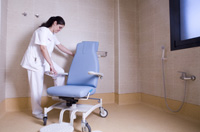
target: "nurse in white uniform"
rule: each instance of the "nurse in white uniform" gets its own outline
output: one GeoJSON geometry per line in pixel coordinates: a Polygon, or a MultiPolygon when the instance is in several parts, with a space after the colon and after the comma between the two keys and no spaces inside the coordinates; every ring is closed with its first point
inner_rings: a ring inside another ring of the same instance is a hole
{"type": "MultiPolygon", "coordinates": [[[[59,32],[65,25],[65,22],[63,18],[59,16],[55,16],[57,17],[52,17],[45,23],[44,23],[34,32],[28,47],[22,60],[21,65],[23,68],[27,69],[28,74],[28,78],[30,87],[31,95],[32,113],[34,117],[41,119],[43,118],[43,110],[41,106],[41,100],[43,89],[44,73],[45,71],[49,71],[53,74],[62,73],[64,73],[64,70],[54,62],[52,61],[51,56],[53,50],[56,45],[62,52],[63,52],[72,56],[74,56],[74,54],[60,43],[57,38],[56,39],[55,33],[59,32]]],[[[58,81],[55,83],[59,86],[60,85],[64,85],[65,78],[63,77],[58,77],[56,81],[58,81]]]]}

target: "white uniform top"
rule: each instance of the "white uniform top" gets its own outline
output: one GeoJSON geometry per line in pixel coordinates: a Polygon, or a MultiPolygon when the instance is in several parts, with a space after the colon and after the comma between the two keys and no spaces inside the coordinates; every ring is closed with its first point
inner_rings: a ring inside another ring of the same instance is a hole
{"type": "Polygon", "coordinates": [[[55,45],[59,45],[60,43],[57,39],[55,35],[51,32],[49,28],[44,27],[40,27],[34,32],[30,42],[27,50],[26,51],[24,56],[23,57],[21,64],[22,67],[29,70],[36,71],[38,70],[46,63],[44,58],[40,49],[40,45],[42,45],[46,46],[50,57],[51,57],[51,55],[55,46],[55,45]]]}

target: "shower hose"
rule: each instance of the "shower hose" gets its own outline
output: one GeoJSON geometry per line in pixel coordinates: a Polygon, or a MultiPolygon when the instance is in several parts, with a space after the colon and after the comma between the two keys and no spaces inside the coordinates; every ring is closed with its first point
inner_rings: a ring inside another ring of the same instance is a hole
{"type": "Polygon", "coordinates": [[[165,71],[164,66],[164,59],[162,59],[162,66],[163,80],[164,96],[165,100],[166,107],[167,107],[169,111],[174,112],[179,112],[182,108],[184,104],[185,100],[186,92],[186,80],[184,80],[185,82],[184,92],[184,96],[182,102],[180,106],[177,110],[172,110],[169,106],[167,102],[166,91],[165,78],[165,74],[164,69],[165,71]]]}

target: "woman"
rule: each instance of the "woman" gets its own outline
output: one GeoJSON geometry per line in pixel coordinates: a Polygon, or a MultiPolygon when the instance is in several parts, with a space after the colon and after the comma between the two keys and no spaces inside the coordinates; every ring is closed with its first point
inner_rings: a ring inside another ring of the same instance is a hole
{"type": "MultiPolygon", "coordinates": [[[[28,78],[31,91],[31,95],[32,113],[34,117],[41,119],[43,118],[43,110],[41,106],[41,99],[43,90],[44,72],[46,71],[50,71],[52,75],[53,74],[62,73],[65,71],[55,63],[52,61],[51,56],[53,50],[56,45],[62,52],[63,52],[72,56],[74,56],[72,52],[62,45],[58,40],[55,35],[57,33],[62,29],[64,28],[65,24],[65,22],[63,18],[59,16],[55,16],[57,17],[52,17],[45,23],[44,23],[34,32],[28,47],[21,63],[22,67],[26,69],[27,69],[28,74],[28,78]]],[[[63,77],[58,77],[57,80],[56,84],[59,85],[64,85],[65,78],[63,77]]]]}

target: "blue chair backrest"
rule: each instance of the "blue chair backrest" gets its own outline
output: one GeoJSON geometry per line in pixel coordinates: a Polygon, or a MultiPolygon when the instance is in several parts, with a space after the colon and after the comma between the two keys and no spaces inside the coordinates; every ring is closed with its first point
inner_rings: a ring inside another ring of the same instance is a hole
{"type": "Polygon", "coordinates": [[[87,86],[91,86],[95,88],[97,87],[98,77],[93,75],[89,75],[88,72],[89,71],[99,72],[99,63],[97,54],[98,48],[98,42],[88,41],[83,41],[77,45],[76,53],[74,57],[70,68],[68,77],[67,81],[67,85],[72,85],[87,86]]]}

